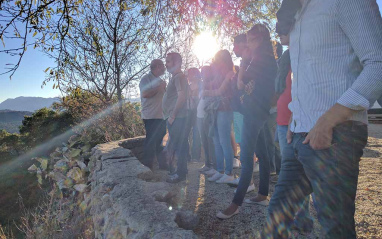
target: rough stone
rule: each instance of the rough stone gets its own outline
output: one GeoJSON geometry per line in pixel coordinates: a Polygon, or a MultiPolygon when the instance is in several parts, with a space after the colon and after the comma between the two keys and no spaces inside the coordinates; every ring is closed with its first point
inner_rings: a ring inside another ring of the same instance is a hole
{"type": "MultiPolygon", "coordinates": [[[[170,210],[164,202],[173,196],[170,185],[164,182],[156,182],[144,181],[153,177],[153,172],[148,168],[142,165],[131,153],[133,150],[126,149],[121,147],[121,141],[96,146],[93,149],[89,164],[90,172],[89,179],[91,182],[90,202],[88,204],[90,209],[86,209],[90,214],[93,220],[95,233],[95,238],[155,238],[159,239],[170,238],[197,238],[194,232],[179,228],[175,221],[176,211],[170,210]]],[[[134,139],[130,145],[138,145],[143,142],[142,139],[134,139]]]]}
{"type": "Polygon", "coordinates": [[[176,215],[175,221],[181,229],[182,228],[188,230],[192,230],[197,226],[199,222],[199,218],[197,215],[190,211],[179,211],[181,212],[177,212],[176,215]]]}

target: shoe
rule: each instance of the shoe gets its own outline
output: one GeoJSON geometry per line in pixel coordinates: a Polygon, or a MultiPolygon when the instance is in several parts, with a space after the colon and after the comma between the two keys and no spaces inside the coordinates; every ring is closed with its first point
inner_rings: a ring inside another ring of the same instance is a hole
{"type": "Polygon", "coordinates": [[[223,177],[222,177],[218,180],[215,182],[221,184],[228,183],[236,179],[232,176],[231,176],[224,174],[223,177]]]}
{"type": "Polygon", "coordinates": [[[206,176],[210,177],[217,173],[217,171],[216,170],[212,168],[213,169],[211,169],[207,171],[203,172],[206,176]]]}
{"type": "Polygon", "coordinates": [[[184,176],[182,177],[177,174],[176,174],[172,176],[169,176],[167,180],[166,181],[166,182],[171,183],[179,183],[177,182],[185,181],[186,179],[186,177],[184,176]]]}
{"type": "Polygon", "coordinates": [[[172,171],[168,172],[169,177],[170,176],[173,176],[177,174],[177,172],[175,171],[172,171]]]}
{"type": "MultiPolygon", "coordinates": [[[[254,184],[253,184],[249,186],[247,190],[247,193],[255,190],[256,189],[254,184]]],[[[234,192],[236,194],[237,189],[235,189],[234,192]]]]}
{"type": "Polygon", "coordinates": [[[200,173],[206,172],[210,170],[210,168],[209,167],[204,165],[203,167],[198,170],[200,173]]]}
{"type": "Polygon", "coordinates": [[[271,179],[271,181],[270,179],[271,183],[277,183],[278,179],[278,175],[274,175],[271,179]]]}
{"type": "Polygon", "coordinates": [[[245,199],[244,202],[250,204],[255,204],[264,206],[268,206],[269,204],[269,200],[267,199],[262,201],[256,202],[257,201],[253,201],[250,199],[245,199]]]}
{"type": "Polygon", "coordinates": [[[228,219],[239,213],[239,207],[234,213],[230,215],[226,215],[221,212],[219,212],[216,216],[220,219],[228,219]]]}
{"type": "Polygon", "coordinates": [[[237,156],[235,156],[235,158],[233,160],[233,168],[235,169],[240,168],[240,161],[237,157],[236,159],[237,156]]]}
{"type": "Polygon", "coordinates": [[[191,159],[189,162],[193,164],[198,163],[200,161],[196,159],[191,159]]]}
{"type": "Polygon", "coordinates": [[[239,177],[235,179],[234,180],[227,183],[229,186],[238,186],[239,185],[240,177],[239,177]]]}
{"type": "Polygon", "coordinates": [[[259,172],[259,163],[255,162],[257,163],[254,163],[253,173],[254,172],[259,172]]]}
{"type": "Polygon", "coordinates": [[[225,175],[218,172],[216,172],[212,177],[208,178],[208,181],[213,182],[214,181],[216,181],[225,175]]]}
{"type": "Polygon", "coordinates": [[[270,176],[273,176],[277,175],[275,171],[271,172],[270,171],[270,176]]]}

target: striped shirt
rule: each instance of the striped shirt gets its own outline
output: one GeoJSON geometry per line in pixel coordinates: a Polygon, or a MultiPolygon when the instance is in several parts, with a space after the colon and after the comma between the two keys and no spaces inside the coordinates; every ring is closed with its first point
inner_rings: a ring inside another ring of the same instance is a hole
{"type": "Polygon", "coordinates": [[[357,111],[350,119],[367,123],[367,111],[382,94],[382,18],[375,0],[306,0],[300,12],[296,14],[296,22],[290,34],[290,46],[291,64],[293,73],[292,86],[292,102],[288,105],[293,114],[293,120],[290,127],[293,132],[309,132],[324,113],[337,103],[344,106],[357,111]]]}

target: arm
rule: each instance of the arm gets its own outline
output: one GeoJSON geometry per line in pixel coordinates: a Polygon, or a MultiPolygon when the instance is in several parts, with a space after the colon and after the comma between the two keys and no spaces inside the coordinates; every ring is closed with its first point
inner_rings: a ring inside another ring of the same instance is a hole
{"type": "Polygon", "coordinates": [[[170,124],[171,125],[174,121],[178,113],[184,106],[186,102],[186,97],[187,87],[188,87],[186,79],[182,77],[178,77],[180,78],[175,79],[175,85],[177,92],[178,97],[177,100],[176,104],[171,116],[169,117],[168,121],[170,124]]]}
{"type": "Polygon", "coordinates": [[[234,75],[234,74],[233,70],[226,75],[226,77],[221,85],[218,89],[212,90],[208,90],[204,91],[203,96],[220,96],[224,94],[227,90],[229,86],[230,81],[234,75]]]}
{"type": "Polygon", "coordinates": [[[151,89],[149,89],[142,91],[142,94],[141,92],[143,98],[150,98],[154,96],[161,90],[166,87],[166,84],[163,80],[159,85],[151,89]]]}
{"type": "Polygon", "coordinates": [[[353,84],[342,96],[337,103],[353,110],[368,110],[380,96],[382,89],[382,19],[378,7],[375,0],[338,0],[337,7],[337,15],[338,21],[342,29],[350,41],[353,49],[363,66],[363,70],[357,79],[353,84]]]}

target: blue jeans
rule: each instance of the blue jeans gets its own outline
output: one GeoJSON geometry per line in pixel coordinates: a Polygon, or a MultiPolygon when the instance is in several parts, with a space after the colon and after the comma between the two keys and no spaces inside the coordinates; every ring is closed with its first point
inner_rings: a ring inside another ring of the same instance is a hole
{"type": "Polygon", "coordinates": [[[256,149],[256,152],[260,162],[260,180],[259,193],[263,195],[268,195],[269,179],[270,168],[266,150],[259,150],[265,147],[265,141],[263,137],[260,132],[262,128],[263,128],[268,117],[269,116],[264,114],[260,113],[256,115],[244,115],[243,123],[240,158],[241,160],[242,166],[239,184],[236,191],[234,198],[232,202],[237,205],[241,206],[245,196],[247,190],[250,184],[252,178],[254,162],[253,161],[253,157],[256,149]]]}
{"type": "Polygon", "coordinates": [[[167,125],[170,137],[169,150],[175,155],[177,159],[177,173],[180,177],[184,177],[188,174],[187,165],[187,155],[189,151],[189,147],[188,140],[189,130],[187,126],[187,118],[176,118],[171,126],[167,121],[167,125]]]}
{"type": "Polygon", "coordinates": [[[267,120],[266,127],[268,132],[266,132],[266,145],[267,145],[271,146],[267,148],[269,149],[268,153],[268,156],[270,160],[270,172],[274,172],[278,175],[280,171],[281,163],[281,158],[280,153],[279,144],[275,142],[275,135],[277,132],[277,122],[276,124],[277,113],[273,113],[272,115],[271,113],[269,120],[267,120]]]}
{"type": "Polygon", "coordinates": [[[309,144],[302,144],[307,134],[297,133],[293,135],[292,143],[283,148],[283,158],[281,170],[278,182],[268,208],[269,214],[263,234],[263,238],[285,238],[288,236],[290,227],[293,222],[293,218],[306,196],[314,192],[318,209],[318,218],[327,238],[338,238],[349,239],[356,238],[354,215],[355,211],[355,199],[357,187],[359,170],[359,161],[363,153],[363,150],[366,145],[368,136],[367,125],[360,122],[352,121],[348,121],[333,128],[333,139],[331,148],[320,150],[313,150],[309,144]]]}
{"type": "MultiPolygon", "coordinates": [[[[295,215],[294,220],[294,222],[295,226],[306,231],[309,231],[313,229],[313,220],[311,216],[310,217],[309,206],[309,196],[306,196],[300,208],[295,215]]],[[[281,161],[283,162],[283,158],[286,158],[283,154],[284,149],[288,146],[287,141],[287,136],[288,126],[285,126],[277,125],[277,131],[280,148],[281,156],[282,157],[281,161]]]]}
{"type": "Polygon", "coordinates": [[[192,140],[191,157],[192,159],[196,159],[199,161],[201,157],[201,139],[197,123],[196,124],[196,120],[195,123],[192,128],[192,140]]]}
{"type": "Polygon", "coordinates": [[[208,122],[205,121],[204,118],[197,118],[197,123],[200,135],[201,141],[201,142],[203,146],[205,157],[205,165],[208,167],[216,169],[216,165],[215,152],[214,144],[212,138],[208,136],[209,128],[208,122]]]}
{"type": "Polygon", "coordinates": [[[228,175],[232,174],[233,166],[233,161],[234,155],[231,143],[231,126],[233,118],[233,111],[217,111],[217,117],[215,126],[215,130],[213,138],[215,149],[217,171],[222,173],[223,172],[228,175]],[[225,170],[223,169],[225,165],[225,170]]]}

